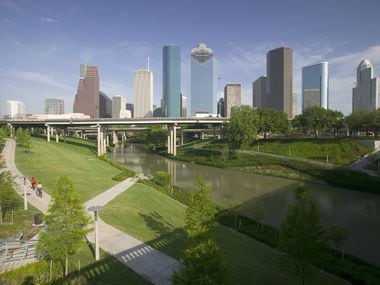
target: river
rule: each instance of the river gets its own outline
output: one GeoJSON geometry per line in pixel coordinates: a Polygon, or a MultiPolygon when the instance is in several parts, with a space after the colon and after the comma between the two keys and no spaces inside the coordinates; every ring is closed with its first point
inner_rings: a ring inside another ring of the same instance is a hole
{"type": "MultiPolygon", "coordinates": [[[[111,154],[111,159],[124,164],[131,169],[153,175],[158,171],[165,171],[172,174],[175,184],[186,189],[191,189],[196,178],[201,175],[211,187],[214,201],[225,206],[234,206],[241,205],[244,212],[248,215],[253,204],[259,203],[264,210],[264,222],[277,227],[283,221],[288,207],[294,200],[293,189],[301,183],[294,180],[216,168],[172,160],[147,152],[135,145],[129,145],[124,148],[116,148],[111,154]]],[[[316,203],[321,219],[321,223],[325,228],[336,223],[349,232],[350,236],[345,246],[345,251],[374,264],[380,266],[380,195],[349,190],[322,184],[304,183],[310,198],[316,203]]]]}

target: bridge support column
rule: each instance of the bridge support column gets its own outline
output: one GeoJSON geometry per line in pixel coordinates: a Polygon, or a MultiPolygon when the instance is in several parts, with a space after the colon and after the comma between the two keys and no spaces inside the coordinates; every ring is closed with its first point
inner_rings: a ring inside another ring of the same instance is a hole
{"type": "Polygon", "coordinates": [[[99,125],[97,125],[97,155],[100,156],[101,156],[101,126],[99,125]]]}
{"type": "Polygon", "coordinates": [[[109,145],[109,135],[107,132],[106,137],[106,147],[109,147],[110,143],[109,145]]]}
{"type": "Polygon", "coordinates": [[[47,125],[47,142],[50,142],[50,127],[51,126],[47,125]]]}
{"type": "Polygon", "coordinates": [[[181,134],[181,139],[180,144],[183,145],[184,143],[184,135],[182,131],[181,134]]]}
{"type": "Polygon", "coordinates": [[[117,145],[118,143],[118,139],[117,135],[115,131],[113,131],[113,140],[112,141],[113,145],[117,145]]]}
{"type": "Polygon", "coordinates": [[[13,127],[10,123],[9,125],[10,129],[10,138],[13,138],[13,127]]]}
{"type": "Polygon", "coordinates": [[[176,130],[177,128],[175,124],[173,127],[173,154],[172,152],[173,156],[176,156],[176,146],[177,148],[176,142],[177,138],[176,140],[176,130]]]}
{"type": "Polygon", "coordinates": [[[103,142],[103,146],[102,155],[106,154],[107,152],[107,133],[106,135],[104,131],[102,134],[103,142]]]}
{"type": "Polygon", "coordinates": [[[55,133],[56,137],[55,136],[56,139],[56,143],[59,143],[59,136],[57,128],[56,130],[56,135],[55,133]]]}
{"type": "Polygon", "coordinates": [[[167,126],[167,153],[170,154],[171,154],[171,133],[170,133],[171,131],[169,126],[167,126]]]}

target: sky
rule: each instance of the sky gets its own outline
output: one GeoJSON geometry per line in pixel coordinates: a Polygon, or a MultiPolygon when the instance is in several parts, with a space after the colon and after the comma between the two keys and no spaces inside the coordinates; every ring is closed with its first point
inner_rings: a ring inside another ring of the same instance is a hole
{"type": "Polygon", "coordinates": [[[65,102],[65,112],[71,114],[79,77],[79,65],[83,63],[97,65],[100,77],[100,89],[110,97],[120,94],[133,104],[133,73],[136,69],[147,68],[147,58],[150,57],[150,68],[154,74],[154,103],[159,105],[162,97],[162,46],[175,43],[181,47],[181,87],[183,95],[189,97],[190,91],[190,50],[202,42],[213,50],[217,68],[215,78],[220,77],[218,85],[221,91],[226,83],[241,83],[243,90],[242,103],[252,106],[252,82],[266,73],[266,54],[269,50],[282,46],[293,48],[293,89],[298,95],[299,110],[301,103],[301,67],[328,60],[330,71],[330,108],[341,111],[347,115],[351,112],[352,92],[356,79],[356,69],[362,59],[369,59],[374,67],[376,77],[380,77],[380,0],[271,0],[267,1],[245,0],[134,0],[0,0],[0,92],[1,116],[5,111],[5,100],[20,100],[25,104],[27,113],[44,113],[44,98],[62,98],[65,102]]]}

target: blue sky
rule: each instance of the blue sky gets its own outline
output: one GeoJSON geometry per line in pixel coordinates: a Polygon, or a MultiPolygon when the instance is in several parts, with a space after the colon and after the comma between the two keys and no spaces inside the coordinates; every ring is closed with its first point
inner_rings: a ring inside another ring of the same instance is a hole
{"type": "Polygon", "coordinates": [[[117,1],[83,0],[0,0],[0,101],[3,115],[6,99],[24,101],[28,113],[42,113],[45,97],[59,97],[65,99],[65,113],[71,113],[79,76],[79,64],[84,63],[98,65],[100,77],[100,88],[110,97],[116,94],[124,95],[128,102],[133,102],[132,86],[133,71],[139,68],[146,68],[148,54],[154,77],[154,101],[158,105],[162,94],[162,46],[172,43],[180,45],[182,54],[182,91],[185,96],[189,96],[190,66],[190,50],[202,41],[213,49],[217,63],[221,89],[228,82],[241,82],[243,87],[243,103],[252,105],[252,82],[258,77],[266,74],[266,54],[270,49],[282,46],[293,47],[293,90],[300,94],[301,86],[301,66],[327,60],[330,64],[330,107],[348,114],[351,110],[351,95],[356,76],[356,68],[362,59],[368,58],[374,66],[376,76],[380,78],[380,0],[317,0],[277,0],[265,1],[233,0],[186,1],[162,0],[117,1]]]}

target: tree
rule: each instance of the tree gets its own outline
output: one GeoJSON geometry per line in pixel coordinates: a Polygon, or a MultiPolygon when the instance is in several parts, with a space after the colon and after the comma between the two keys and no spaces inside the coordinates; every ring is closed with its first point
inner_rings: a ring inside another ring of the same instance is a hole
{"type": "Polygon", "coordinates": [[[171,175],[169,173],[162,171],[157,171],[155,177],[154,175],[153,181],[159,185],[164,186],[162,187],[168,188],[170,186],[171,180],[171,175]]]}
{"type": "Polygon", "coordinates": [[[285,258],[290,261],[295,274],[301,278],[303,284],[305,283],[305,279],[309,277],[314,273],[314,265],[321,263],[327,251],[327,244],[324,231],[322,229],[319,225],[319,216],[314,203],[307,198],[305,189],[301,186],[295,190],[296,202],[289,207],[285,220],[280,227],[278,248],[281,250],[287,252],[285,258]]]}
{"type": "Polygon", "coordinates": [[[224,125],[224,134],[230,146],[234,148],[238,148],[246,146],[250,143],[256,139],[257,132],[260,123],[258,114],[251,107],[244,105],[240,106],[236,106],[232,108],[230,121],[224,125]]]}
{"type": "Polygon", "coordinates": [[[156,127],[151,127],[151,128],[147,136],[147,141],[145,142],[153,144],[156,146],[164,146],[166,142],[167,138],[167,131],[161,127],[159,126],[154,126],[156,127]]]}
{"type": "Polygon", "coordinates": [[[75,192],[73,183],[68,177],[61,177],[58,180],[53,190],[52,196],[53,202],[49,207],[48,213],[45,220],[46,220],[47,229],[41,233],[40,239],[37,247],[37,251],[48,258],[61,262],[65,269],[65,275],[67,275],[68,270],[67,266],[69,256],[74,254],[84,243],[84,235],[90,231],[86,228],[90,221],[89,217],[85,211],[77,193],[75,192]]]}
{"type": "Polygon", "coordinates": [[[344,259],[344,245],[347,240],[349,237],[349,235],[347,231],[338,225],[331,225],[328,231],[328,237],[334,248],[341,253],[341,258],[344,259]]]}
{"type": "Polygon", "coordinates": [[[12,210],[13,210],[20,205],[20,199],[19,197],[13,188],[13,180],[11,175],[9,171],[5,171],[5,163],[3,159],[0,159],[0,223],[2,223],[7,211],[12,210]]]}
{"type": "Polygon", "coordinates": [[[275,132],[284,133],[288,128],[288,121],[287,116],[284,112],[275,110],[270,108],[260,108],[256,110],[260,119],[259,132],[263,133],[264,137],[265,140],[266,138],[268,133],[270,134],[275,132]]]}
{"type": "Polygon", "coordinates": [[[186,211],[186,221],[185,230],[187,235],[188,241],[187,247],[184,252],[180,268],[172,276],[172,284],[230,284],[228,269],[221,257],[219,249],[211,235],[211,231],[215,223],[215,217],[216,209],[214,204],[212,203],[208,188],[203,179],[198,178],[195,185],[197,191],[194,196],[192,202],[186,211]]]}
{"type": "Polygon", "coordinates": [[[17,145],[25,149],[25,152],[30,152],[30,150],[32,146],[31,142],[31,138],[28,130],[23,130],[22,128],[18,128],[16,132],[16,139],[17,145]]]}

